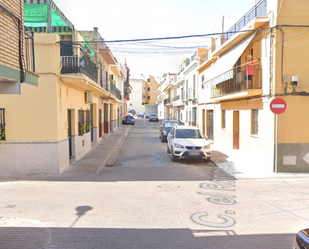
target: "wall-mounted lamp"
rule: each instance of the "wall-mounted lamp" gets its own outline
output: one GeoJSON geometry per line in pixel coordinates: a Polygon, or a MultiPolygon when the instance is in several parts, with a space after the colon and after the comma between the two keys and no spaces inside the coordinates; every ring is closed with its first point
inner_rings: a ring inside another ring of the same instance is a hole
{"type": "Polygon", "coordinates": [[[292,75],[291,78],[291,83],[294,88],[295,89],[298,83],[298,76],[296,75],[292,75]]]}

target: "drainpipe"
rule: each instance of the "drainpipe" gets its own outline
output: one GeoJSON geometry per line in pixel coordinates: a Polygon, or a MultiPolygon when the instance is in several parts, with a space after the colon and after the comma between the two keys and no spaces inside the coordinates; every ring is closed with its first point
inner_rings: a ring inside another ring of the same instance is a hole
{"type": "Polygon", "coordinates": [[[269,86],[269,95],[267,96],[271,97],[272,93],[272,88],[273,72],[273,67],[272,69],[273,65],[272,61],[273,53],[273,41],[274,37],[273,32],[273,28],[271,28],[270,31],[270,55],[269,62],[270,60],[269,66],[270,72],[270,76],[269,81],[270,79],[269,86]]]}

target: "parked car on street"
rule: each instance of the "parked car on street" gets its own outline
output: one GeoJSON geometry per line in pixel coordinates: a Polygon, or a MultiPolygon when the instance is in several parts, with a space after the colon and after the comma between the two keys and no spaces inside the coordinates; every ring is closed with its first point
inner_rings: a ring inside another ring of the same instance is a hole
{"type": "Polygon", "coordinates": [[[145,118],[145,114],[142,112],[138,112],[137,115],[138,118],[140,118],[144,119],[145,118]]]}
{"type": "Polygon", "coordinates": [[[149,113],[145,113],[145,118],[149,118],[150,114],[149,113]]]}
{"type": "Polygon", "coordinates": [[[168,134],[167,139],[167,153],[170,153],[172,161],[176,161],[179,159],[202,159],[206,162],[209,162],[211,158],[211,150],[210,143],[203,135],[200,129],[196,127],[190,126],[174,126],[168,134]]]}
{"type": "Polygon", "coordinates": [[[154,121],[158,122],[159,120],[158,115],[154,113],[153,113],[151,114],[150,114],[149,118],[149,122],[154,121]]]}
{"type": "Polygon", "coordinates": [[[122,123],[123,124],[129,124],[134,125],[135,123],[134,116],[130,114],[126,115],[124,118],[123,116],[122,123]]]}
{"type": "Polygon", "coordinates": [[[309,249],[309,228],[301,230],[297,233],[294,243],[293,248],[294,249],[309,249]]]}
{"type": "Polygon", "coordinates": [[[173,126],[178,125],[180,125],[180,122],[176,120],[163,120],[162,125],[160,126],[159,135],[160,140],[161,138],[161,142],[167,141],[166,140],[167,138],[167,134],[171,131],[173,126]]]}

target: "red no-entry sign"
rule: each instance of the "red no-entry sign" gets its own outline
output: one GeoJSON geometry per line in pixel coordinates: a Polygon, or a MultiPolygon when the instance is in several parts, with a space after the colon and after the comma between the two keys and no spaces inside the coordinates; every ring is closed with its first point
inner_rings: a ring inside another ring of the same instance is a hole
{"type": "Polygon", "coordinates": [[[284,99],[280,98],[276,98],[271,101],[270,106],[271,111],[275,114],[281,114],[286,110],[287,106],[287,105],[284,99]]]}

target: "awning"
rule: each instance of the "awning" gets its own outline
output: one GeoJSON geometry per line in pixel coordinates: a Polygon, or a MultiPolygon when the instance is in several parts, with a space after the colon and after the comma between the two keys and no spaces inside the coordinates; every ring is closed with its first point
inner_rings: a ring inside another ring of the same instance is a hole
{"type": "Polygon", "coordinates": [[[241,42],[230,50],[224,54],[215,62],[214,66],[213,66],[206,70],[206,71],[204,75],[204,80],[202,83],[204,87],[209,87],[218,84],[227,80],[233,78],[233,67],[241,55],[247,47],[255,35],[255,33],[254,33],[248,37],[241,42]]]}
{"type": "Polygon", "coordinates": [[[52,21],[51,26],[54,27],[71,27],[69,28],[74,29],[73,25],[65,16],[56,5],[52,0],[24,0],[24,18],[25,26],[30,27],[36,28],[39,27],[45,27],[48,22],[48,6],[50,6],[51,12],[51,17],[52,21]]]}

